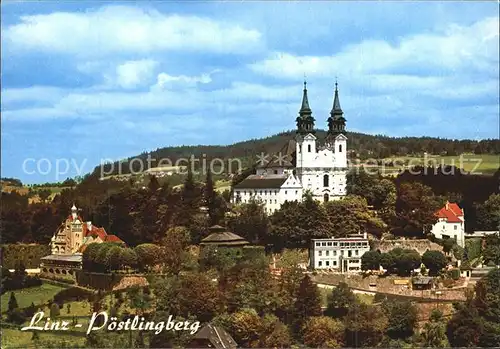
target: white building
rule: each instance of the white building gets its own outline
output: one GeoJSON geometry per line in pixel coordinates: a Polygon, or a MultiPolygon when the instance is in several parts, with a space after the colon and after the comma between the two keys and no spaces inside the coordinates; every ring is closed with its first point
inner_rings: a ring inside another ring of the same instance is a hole
{"type": "Polygon", "coordinates": [[[464,211],[455,203],[451,203],[447,202],[440,210],[435,213],[439,220],[433,225],[431,232],[436,238],[443,239],[451,238],[456,240],[457,244],[463,248],[465,245],[465,236],[464,215],[464,211]]]}
{"type": "Polygon", "coordinates": [[[291,140],[272,156],[265,154],[258,165],[255,174],[248,177],[233,187],[233,203],[247,202],[253,197],[262,200],[268,212],[271,213],[279,208],[285,201],[300,200],[305,190],[310,191],[316,200],[326,201],[339,199],[346,195],[347,149],[347,138],[345,134],[345,119],[340,105],[337,84],[335,90],[333,106],[328,119],[328,132],[325,140],[320,140],[315,136],[314,124],[315,120],[312,116],[312,112],[309,106],[306,83],[304,83],[302,106],[296,119],[297,127],[295,140],[291,140]]]}
{"type": "Polygon", "coordinates": [[[348,272],[355,272],[361,270],[361,258],[365,252],[370,250],[369,240],[367,238],[366,232],[365,234],[341,238],[312,239],[309,252],[311,269],[328,269],[337,270],[343,273],[348,272]]]}

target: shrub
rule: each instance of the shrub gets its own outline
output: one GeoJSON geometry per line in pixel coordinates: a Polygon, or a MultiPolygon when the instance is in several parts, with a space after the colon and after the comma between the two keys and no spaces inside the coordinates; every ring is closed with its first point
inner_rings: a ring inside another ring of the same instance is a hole
{"type": "Polygon", "coordinates": [[[76,287],[72,287],[59,291],[54,297],[54,302],[56,302],[60,304],[66,301],[67,302],[76,301],[80,301],[88,299],[93,293],[93,292],[82,288],[76,287]]]}

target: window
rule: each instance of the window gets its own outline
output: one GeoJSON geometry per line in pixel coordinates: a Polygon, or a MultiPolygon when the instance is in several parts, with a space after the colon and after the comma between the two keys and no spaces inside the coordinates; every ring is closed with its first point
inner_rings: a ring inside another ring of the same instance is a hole
{"type": "Polygon", "coordinates": [[[342,152],[342,145],[339,145],[339,152],[342,152]]]}
{"type": "Polygon", "coordinates": [[[325,187],[329,187],[329,175],[327,174],[326,173],[323,177],[323,186],[325,187]]]}
{"type": "Polygon", "coordinates": [[[312,145],[308,144],[308,152],[311,152],[311,146],[312,145]]]}
{"type": "Polygon", "coordinates": [[[454,229],[455,230],[457,230],[457,226],[455,224],[454,229]]]}
{"type": "Polygon", "coordinates": [[[337,251],[334,250],[333,252],[333,256],[336,256],[337,255],[337,251]]]}
{"type": "Polygon", "coordinates": [[[324,196],[324,202],[328,202],[329,201],[329,197],[328,193],[325,193],[324,196]]]}
{"type": "Polygon", "coordinates": [[[358,250],[355,250],[355,255],[358,256],[358,250]]]}
{"type": "Polygon", "coordinates": [[[295,194],[298,194],[298,190],[297,191],[296,189],[295,194]]]}
{"type": "Polygon", "coordinates": [[[320,244],[319,242],[318,242],[316,242],[316,246],[318,246],[319,248],[320,244]]]}
{"type": "Polygon", "coordinates": [[[349,250],[348,253],[348,257],[352,257],[352,251],[349,250]]]}
{"type": "Polygon", "coordinates": [[[326,246],[326,242],[322,242],[322,246],[326,246]]]}
{"type": "Polygon", "coordinates": [[[261,196],[263,193],[261,189],[260,194],[261,196]]]}
{"type": "Polygon", "coordinates": [[[318,261],[318,267],[321,267],[322,265],[322,261],[318,261]]]}
{"type": "Polygon", "coordinates": [[[326,251],[325,255],[328,256],[329,256],[329,251],[326,251]]]}
{"type": "Polygon", "coordinates": [[[336,266],[337,264],[337,262],[335,261],[333,261],[333,266],[336,266]]]}
{"type": "Polygon", "coordinates": [[[329,266],[329,261],[327,261],[325,262],[326,266],[329,266]]]}
{"type": "Polygon", "coordinates": [[[328,242],[327,245],[328,246],[332,246],[332,242],[328,242]]]}
{"type": "Polygon", "coordinates": [[[336,243],[335,241],[333,244],[334,247],[337,247],[338,245],[337,241],[336,243]]]}
{"type": "Polygon", "coordinates": [[[278,170],[274,170],[274,174],[278,174],[278,170]]]}
{"type": "Polygon", "coordinates": [[[285,194],[286,196],[287,192],[285,189],[285,194]]]}
{"type": "Polygon", "coordinates": [[[322,256],[322,251],[320,251],[322,250],[318,251],[318,256],[322,256]]]}

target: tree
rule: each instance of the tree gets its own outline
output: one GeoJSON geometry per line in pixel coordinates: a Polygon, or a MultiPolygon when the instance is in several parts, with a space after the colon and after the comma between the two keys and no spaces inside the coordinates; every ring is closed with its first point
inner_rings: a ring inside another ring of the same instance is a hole
{"type": "Polygon", "coordinates": [[[434,195],[431,188],[418,182],[407,182],[400,185],[398,189],[398,197],[396,203],[396,223],[398,227],[394,232],[403,235],[408,235],[422,237],[430,233],[432,226],[437,220],[435,213],[444,203],[443,198],[434,195]]]}
{"type": "Polygon", "coordinates": [[[488,263],[490,262],[498,266],[500,265],[500,235],[498,234],[494,234],[496,235],[491,235],[487,237],[486,238],[485,244],[485,248],[483,252],[483,257],[485,262],[488,263]]]}
{"type": "Polygon", "coordinates": [[[258,315],[256,311],[252,309],[241,309],[240,311],[236,312],[231,315],[230,326],[229,330],[234,339],[238,344],[241,347],[245,348],[258,347],[264,330],[264,325],[262,319],[258,315]]]}
{"type": "Polygon", "coordinates": [[[263,324],[263,335],[261,336],[260,343],[259,347],[266,348],[289,348],[292,343],[290,332],[287,326],[280,321],[276,316],[272,315],[266,314],[262,320],[263,324]]]}
{"type": "Polygon", "coordinates": [[[300,330],[303,326],[308,318],[314,316],[318,316],[322,314],[321,307],[321,301],[319,292],[317,287],[312,281],[308,275],[305,275],[302,279],[297,294],[297,298],[295,302],[293,311],[295,328],[296,330],[300,330]]]}
{"type": "Polygon", "coordinates": [[[478,205],[477,210],[477,223],[479,228],[485,230],[491,230],[495,231],[500,229],[500,194],[493,194],[482,204],[478,205]]]}
{"type": "Polygon", "coordinates": [[[450,238],[447,238],[442,241],[443,249],[443,251],[447,254],[452,251],[453,248],[456,244],[455,240],[450,238]]]}
{"type": "Polygon", "coordinates": [[[390,301],[385,301],[383,304],[383,308],[388,320],[388,325],[386,331],[388,336],[394,339],[403,339],[411,337],[414,333],[414,329],[416,325],[418,312],[415,306],[409,301],[398,302],[390,301]]]}
{"type": "Polygon", "coordinates": [[[193,216],[197,214],[200,204],[201,194],[194,180],[192,169],[192,162],[187,166],[188,170],[187,175],[182,188],[181,197],[181,208],[177,212],[177,216],[175,220],[175,224],[179,226],[185,226],[189,228],[191,227],[192,220],[193,216]]]}
{"type": "Polygon", "coordinates": [[[137,256],[138,260],[138,265],[141,270],[149,270],[160,262],[161,256],[161,252],[160,247],[154,244],[142,244],[135,247],[134,250],[137,256]]]}
{"type": "Polygon", "coordinates": [[[261,244],[272,243],[269,238],[269,228],[270,222],[265,210],[263,203],[257,200],[252,197],[248,202],[237,205],[234,209],[235,214],[228,219],[228,228],[236,234],[241,236],[251,243],[254,244],[261,244]]]}
{"type": "Polygon", "coordinates": [[[333,289],[330,295],[328,295],[328,303],[327,307],[326,314],[334,318],[342,318],[347,315],[349,307],[356,303],[356,298],[354,294],[349,287],[346,282],[340,282],[338,286],[333,289]]]}
{"type": "Polygon", "coordinates": [[[306,194],[301,202],[293,201],[287,201],[281,206],[279,210],[275,211],[271,217],[271,240],[273,244],[278,250],[284,247],[306,247],[312,238],[318,238],[331,237],[333,232],[329,219],[324,206],[317,201],[313,199],[311,195],[306,194]]]}
{"type": "Polygon", "coordinates": [[[120,258],[122,262],[122,266],[128,268],[135,269],[137,266],[138,262],[138,258],[136,253],[133,249],[129,248],[122,248],[121,251],[121,256],[120,258]]]}
{"type": "Polygon", "coordinates": [[[367,201],[363,197],[357,196],[348,196],[341,200],[330,201],[325,204],[325,208],[336,237],[344,237],[349,235],[367,231],[379,234],[385,227],[384,222],[377,218],[373,212],[368,207],[367,201]]]}
{"type": "Polygon", "coordinates": [[[419,268],[421,264],[421,259],[420,255],[416,250],[412,250],[399,248],[394,249],[381,255],[381,263],[382,267],[386,269],[390,273],[396,273],[401,276],[409,276],[413,270],[419,268]]]}
{"type": "Polygon", "coordinates": [[[217,193],[214,188],[214,183],[212,177],[211,169],[207,169],[206,180],[204,191],[204,197],[205,205],[208,209],[209,221],[210,226],[218,224],[224,217],[224,209],[223,200],[217,193]]]}
{"type": "Polygon", "coordinates": [[[149,181],[148,186],[149,190],[153,193],[155,192],[161,187],[158,181],[158,180],[155,175],[150,175],[149,177],[149,181]]]}
{"type": "Polygon", "coordinates": [[[448,264],[446,258],[442,252],[433,250],[427,250],[422,256],[422,262],[429,270],[429,274],[435,276],[448,264]]]}
{"type": "Polygon", "coordinates": [[[341,321],[325,316],[310,317],[305,324],[303,330],[303,343],[309,347],[324,348],[341,348],[344,341],[344,327],[341,321]]]}
{"type": "Polygon", "coordinates": [[[49,198],[52,193],[51,190],[47,189],[41,189],[37,191],[37,193],[39,197],[42,202],[47,202],[49,198]]]}
{"type": "Polygon", "coordinates": [[[50,316],[53,320],[54,319],[60,315],[60,309],[58,304],[54,302],[54,303],[51,304],[50,309],[50,316]]]}
{"type": "Polygon", "coordinates": [[[14,292],[11,292],[8,304],[8,312],[12,312],[13,310],[18,308],[18,305],[17,300],[15,296],[14,292]]]}
{"type": "Polygon", "coordinates": [[[388,322],[386,315],[379,309],[375,306],[369,305],[362,303],[356,303],[350,307],[345,320],[346,336],[346,347],[375,347],[382,341],[388,322]]]}
{"type": "Polygon", "coordinates": [[[446,326],[443,321],[443,315],[438,309],[434,309],[431,314],[428,322],[424,324],[423,330],[421,333],[422,343],[424,347],[441,348],[450,347],[446,335],[446,326]]]}
{"type": "Polygon", "coordinates": [[[107,259],[110,270],[118,270],[122,268],[123,262],[122,258],[123,254],[122,250],[123,248],[119,246],[113,246],[107,251],[107,255],[106,259],[107,259]]]}
{"type": "Polygon", "coordinates": [[[161,243],[163,250],[163,260],[168,271],[172,273],[177,275],[180,271],[187,252],[185,251],[189,244],[191,240],[190,234],[189,230],[185,227],[172,227],[166,232],[165,236],[162,240],[161,243]]]}
{"type": "Polygon", "coordinates": [[[382,258],[381,252],[377,251],[366,251],[361,258],[361,269],[364,270],[379,270],[382,258]]]}

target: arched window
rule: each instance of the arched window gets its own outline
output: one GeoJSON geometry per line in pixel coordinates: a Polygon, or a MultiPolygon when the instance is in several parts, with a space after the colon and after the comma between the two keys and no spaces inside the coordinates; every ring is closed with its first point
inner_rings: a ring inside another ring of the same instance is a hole
{"type": "Polygon", "coordinates": [[[325,187],[329,187],[329,175],[327,174],[325,174],[323,178],[323,186],[325,187]]]}
{"type": "Polygon", "coordinates": [[[324,196],[324,202],[328,202],[329,201],[329,197],[328,193],[325,193],[324,196]]]}
{"type": "Polygon", "coordinates": [[[342,145],[339,145],[339,152],[342,152],[342,145]]]}
{"type": "Polygon", "coordinates": [[[312,145],[308,144],[308,152],[311,152],[311,146],[312,145]]]}

